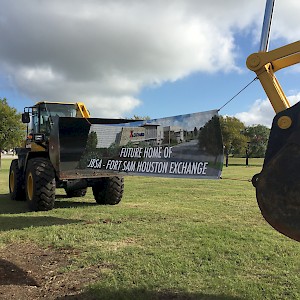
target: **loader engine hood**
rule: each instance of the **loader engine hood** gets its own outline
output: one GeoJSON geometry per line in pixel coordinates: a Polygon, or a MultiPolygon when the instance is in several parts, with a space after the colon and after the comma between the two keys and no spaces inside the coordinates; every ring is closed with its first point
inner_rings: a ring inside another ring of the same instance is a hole
{"type": "Polygon", "coordinates": [[[89,178],[130,175],[190,178],[198,178],[215,179],[220,178],[223,164],[223,145],[218,115],[216,110],[203,112],[158,119],[148,120],[140,120],[87,118],[55,117],[49,140],[49,151],[50,159],[55,168],[58,179],[68,179],[89,178]]]}

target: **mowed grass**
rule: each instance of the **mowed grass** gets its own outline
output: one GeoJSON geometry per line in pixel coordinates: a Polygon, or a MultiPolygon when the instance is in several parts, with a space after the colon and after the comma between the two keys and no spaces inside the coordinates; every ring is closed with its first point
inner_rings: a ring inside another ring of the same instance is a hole
{"type": "Polygon", "coordinates": [[[67,248],[76,250],[77,255],[65,272],[84,267],[99,265],[99,281],[88,287],[85,296],[92,295],[100,299],[270,299],[300,299],[300,244],[276,232],[263,219],[256,203],[255,190],[249,180],[261,170],[262,159],[250,159],[250,166],[245,168],[243,159],[230,159],[230,166],[223,169],[222,180],[196,180],[141,177],[125,177],[125,192],[122,202],[116,206],[100,206],[95,204],[91,189],[85,198],[65,199],[63,190],[57,190],[56,208],[48,212],[28,212],[26,202],[13,202],[8,199],[8,173],[10,160],[2,160],[2,169],[0,175],[0,246],[23,242],[37,244],[42,247],[53,247],[58,250],[67,248]]]}

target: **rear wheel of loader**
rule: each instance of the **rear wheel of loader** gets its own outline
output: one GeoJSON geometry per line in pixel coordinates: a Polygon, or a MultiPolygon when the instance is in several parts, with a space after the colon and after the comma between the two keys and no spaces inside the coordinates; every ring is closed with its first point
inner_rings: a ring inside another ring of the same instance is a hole
{"type": "Polygon", "coordinates": [[[94,197],[96,201],[98,204],[107,205],[115,205],[119,203],[121,201],[123,193],[124,187],[124,178],[122,177],[105,177],[105,178],[98,179],[100,180],[92,187],[94,197]]]}
{"type": "Polygon", "coordinates": [[[13,159],[10,166],[9,179],[9,188],[10,196],[11,200],[24,201],[26,200],[24,187],[23,186],[24,181],[22,172],[19,168],[18,163],[18,159],[13,159]]]}
{"type": "Polygon", "coordinates": [[[65,188],[65,192],[66,192],[68,198],[79,197],[84,197],[86,195],[87,189],[88,188],[76,189],[71,189],[65,188]]]}
{"type": "Polygon", "coordinates": [[[28,161],[25,184],[26,196],[30,210],[37,211],[45,211],[50,210],[54,207],[55,197],[55,186],[56,188],[55,179],[55,175],[53,167],[51,163],[48,159],[44,158],[35,158],[28,161]]]}

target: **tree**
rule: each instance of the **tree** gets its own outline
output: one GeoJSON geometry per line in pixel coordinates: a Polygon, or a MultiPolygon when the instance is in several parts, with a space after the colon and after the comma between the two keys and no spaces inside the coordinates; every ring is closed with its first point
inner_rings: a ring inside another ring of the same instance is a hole
{"type": "Polygon", "coordinates": [[[89,133],[86,146],[86,150],[88,151],[92,151],[96,150],[98,142],[98,140],[97,133],[93,131],[89,133]]]}
{"type": "Polygon", "coordinates": [[[206,123],[204,127],[200,128],[198,138],[199,146],[200,150],[205,152],[210,155],[215,156],[215,160],[214,163],[216,164],[218,156],[223,154],[222,136],[221,133],[219,118],[218,116],[214,116],[211,120],[206,123]]]}
{"type": "Polygon", "coordinates": [[[224,149],[224,151],[226,155],[226,167],[228,164],[228,158],[229,154],[238,155],[244,154],[247,146],[247,137],[243,134],[245,130],[245,125],[238,119],[234,117],[224,117],[220,116],[220,122],[223,139],[224,149]]]}
{"type": "Polygon", "coordinates": [[[14,108],[9,106],[6,98],[0,99],[0,169],[1,167],[1,152],[5,149],[9,149],[21,146],[22,140],[24,139],[25,131],[25,125],[21,121],[21,114],[16,112],[18,111],[14,108]]]}
{"type": "Polygon", "coordinates": [[[222,132],[224,148],[225,152],[227,151],[230,153],[240,155],[238,154],[243,154],[245,149],[247,146],[247,139],[244,134],[245,129],[245,125],[238,119],[234,117],[230,117],[229,116],[225,117],[220,117],[220,123],[222,132]]]}
{"type": "Polygon", "coordinates": [[[263,125],[252,125],[254,126],[249,126],[245,128],[244,134],[247,138],[248,142],[248,152],[250,157],[264,157],[267,147],[268,140],[270,132],[269,128],[263,125]]]}
{"type": "Polygon", "coordinates": [[[129,119],[136,120],[148,120],[152,119],[148,116],[143,116],[135,115],[131,118],[129,119]]]}

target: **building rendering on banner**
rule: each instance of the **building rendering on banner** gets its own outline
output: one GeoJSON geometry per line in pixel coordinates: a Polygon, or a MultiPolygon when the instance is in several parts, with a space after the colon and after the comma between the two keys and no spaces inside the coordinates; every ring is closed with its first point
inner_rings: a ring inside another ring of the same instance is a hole
{"type": "Polygon", "coordinates": [[[184,131],[181,127],[177,126],[160,126],[159,124],[147,123],[143,124],[143,125],[135,127],[124,127],[118,126],[100,125],[92,125],[90,132],[96,132],[98,140],[97,143],[97,148],[107,148],[114,144],[120,146],[124,146],[130,143],[134,144],[145,143],[152,146],[161,145],[179,144],[186,141],[187,136],[194,133],[184,131]]]}

